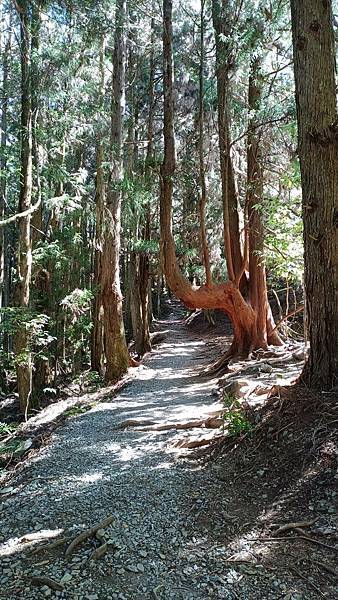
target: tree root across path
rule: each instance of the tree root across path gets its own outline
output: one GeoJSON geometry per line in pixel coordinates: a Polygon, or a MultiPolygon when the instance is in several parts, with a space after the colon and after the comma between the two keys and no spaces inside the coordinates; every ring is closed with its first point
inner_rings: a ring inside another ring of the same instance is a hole
{"type": "MultiPolygon", "coordinates": [[[[73,552],[77,546],[91,537],[95,536],[99,530],[104,529],[110,525],[114,520],[113,516],[109,516],[97,524],[93,527],[84,531],[73,539],[73,540],[66,550],[65,557],[69,557],[73,552]]],[[[100,556],[98,554],[94,557],[94,554],[91,558],[99,558],[100,556]]],[[[96,554],[100,549],[98,547],[96,554]]],[[[102,551],[101,556],[105,553],[102,551]]]]}
{"type": "MultiPolygon", "coordinates": [[[[158,431],[181,430],[186,430],[196,428],[216,429],[225,424],[222,418],[215,416],[211,416],[205,419],[195,420],[184,422],[170,423],[166,423],[162,425],[154,422],[148,421],[127,420],[120,424],[116,429],[125,429],[129,427],[135,427],[139,431],[158,431]]],[[[219,409],[218,413],[221,415],[223,411],[219,409]]]]}

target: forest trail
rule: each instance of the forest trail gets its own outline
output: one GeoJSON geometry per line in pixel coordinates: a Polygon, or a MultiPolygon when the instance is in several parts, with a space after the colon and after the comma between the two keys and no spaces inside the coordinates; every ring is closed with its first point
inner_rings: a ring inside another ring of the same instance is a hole
{"type": "Polygon", "coordinates": [[[71,419],[54,433],[50,444],[44,448],[12,485],[18,490],[4,502],[1,516],[2,558],[6,564],[0,579],[0,597],[21,598],[42,598],[47,596],[79,599],[140,598],[170,598],[207,597],[211,573],[197,566],[203,558],[199,541],[192,542],[187,529],[192,521],[191,511],[195,502],[199,503],[200,490],[209,488],[211,498],[219,493],[219,484],[203,470],[192,468],[176,460],[176,454],[167,451],[177,431],[141,432],[132,428],[118,429],[127,420],[158,422],[174,422],[199,418],[215,400],[212,395],[213,381],[206,382],[196,377],[196,370],[203,359],[196,360],[205,343],[187,330],[174,314],[162,324],[166,331],[166,339],[156,351],[149,355],[139,370],[139,376],[109,402],[101,402],[87,413],[71,419]],[[90,540],[78,547],[69,561],[63,557],[64,550],[57,549],[53,555],[42,553],[32,555],[26,550],[67,535],[70,539],[111,514],[115,520],[105,532],[111,541],[106,557],[94,563],[87,562],[98,542],[90,540]],[[30,586],[29,577],[47,576],[58,582],[67,574],[72,577],[64,583],[64,592],[30,586]],[[199,559],[190,550],[194,542],[199,559]]]}
{"type": "MultiPolygon", "coordinates": [[[[196,372],[206,360],[202,353],[205,341],[190,332],[174,313],[162,326],[168,333],[160,347],[146,358],[137,378],[110,401],[100,402],[89,411],[69,420],[53,434],[52,439],[11,483],[12,493],[2,502],[1,523],[1,543],[0,598],[33,600],[47,597],[80,600],[196,599],[215,598],[236,599],[283,598],[276,591],[273,572],[267,570],[265,579],[256,580],[232,562],[235,550],[248,548],[237,534],[244,524],[250,532],[250,511],[259,512],[261,507],[241,498],[238,491],[215,476],[215,470],[182,458],[172,451],[177,431],[137,431],[134,427],[120,428],[126,421],[136,419],[148,422],[177,422],[198,418],[207,413],[215,399],[211,393],[215,382],[198,378],[196,372]],[[102,531],[79,544],[69,558],[65,558],[65,549],[72,539],[110,515],[113,522],[102,531]],[[106,554],[96,561],[91,559],[93,551],[107,541],[106,554]],[[42,545],[66,537],[68,542],[49,550],[43,550],[42,545]],[[33,578],[47,577],[61,585],[57,590],[51,589],[52,582],[33,578]]],[[[249,562],[247,551],[242,566],[249,562]]],[[[307,598],[318,598],[309,591],[307,598]]]]}

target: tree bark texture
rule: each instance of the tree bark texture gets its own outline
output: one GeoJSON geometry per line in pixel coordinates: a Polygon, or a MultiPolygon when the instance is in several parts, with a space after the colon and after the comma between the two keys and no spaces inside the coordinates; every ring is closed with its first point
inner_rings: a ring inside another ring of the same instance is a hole
{"type": "Polygon", "coordinates": [[[199,160],[200,198],[199,197],[200,219],[200,231],[203,260],[205,270],[206,284],[209,288],[212,283],[210,260],[206,229],[206,221],[205,217],[206,209],[207,195],[205,169],[204,150],[204,45],[205,23],[205,0],[201,0],[200,28],[200,54],[199,77],[199,116],[198,114],[199,128],[198,144],[199,160]]]}
{"type": "Polygon", "coordinates": [[[116,7],[116,21],[113,63],[113,83],[111,129],[111,165],[106,210],[107,214],[105,228],[101,278],[102,300],[104,312],[104,348],[106,363],[105,378],[107,382],[117,381],[127,370],[129,363],[129,355],[125,336],[122,299],[119,268],[120,248],[121,213],[123,166],[122,140],[125,105],[125,73],[126,51],[126,0],[118,0],[116,7]]]}
{"type": "MultiPolygon", "coordinates": [[[[93,282],[94,298],[92,308],[92,321],[93,325],[91,337],[91,369],[102,375],[103,366],[103,316],[101,280],[103,241],[103,222],[106,192],[105,188],[104,171],[104,145],[102,139],[102,135],[101,126],[99,129],[96,146],[96,221],[95,238],[94,261],[94,273],[93,282]]],[[[104,67],[105,39],[102,35],[100,50],[99,66],[100,76],[99,101],[100,108],[103,109],[104,97],[104,84],[105,78],[104,67]]]]}
{"type": "MultiPolygon", "coordinates": [[[[224,251],[229,279],[233,281],[241,270],[243,261],[240,244],[240,239],[238,209],[238,202],[231,156],[229,102],[229,80],[234,61],[233,51],[228,40],[231,36],[232,31],[231,8],[229,0],[212,0],[212,14],[216,45],[216,75],[217,81],[218,115],[219,143],[223,212],[224,242],[224,251]]],[[[243,280],[242,286],[245,285],[245,274],[241,275],[243,280]]]]}
{"type": "Polygon", "coordinates": [[[299,145],[298,143],[302,183],[302,199],[304,230],[304,247],[306,307],[310,348],[310,353],[301,378],[308,385],[315,388],[328,389],[337,384],[338,370],[338,240],[338,127],[335,92],[335,66],[332,6],[330,0],[291,0],[294,63],[299,145]]]}
{"type": "Polygon", "coordinates": [[[249,301],[256,314],[256,342],[259,347],[265,348],[269,344],[280,345],[281,341],[274,328],[275,326],[268,300],[266,278],[264,247],[264,228],[262,222],[261,208],[263,200],[264,169],[261,148],[261,140],[262,132],[258,125],[256,115],[260,107],[262,91],[262,82],[260,72],[260,60],[257,56],[251,59],[251,67],[249,79],[248,100],[248,107],[251,116],[249,120],[247,140],[247,187],[246,202],[247,222],[249,234],[249,301]]]}
{"type": "MultiPolygon", "coordinates": [[[[21,158],[19,212],[31,209],[32,189],[32,124],[31,101],[31,45],[30,20],[25,3],[17,4],[20,23],[21,77],[21,158]]],[[[22,316],[29,305],[32,262],[32,252],[30,231],[31,215],[19,218],[18,231],[19,236],[17,258],[17,273],[16,304],[22,311],[22,316]]],[[[29,345],[29,335],[26,322],[21,318],[13,339],[13,347],[16,359],[16,370],[20,408],[22,412],[26,413],[29,405],[32,391],[32,360],[29,345]]]]}
{"type": "MultiPolygon", "coordinates": [[[[234,334],[234,340],[227,354],[231,356],[236,355],[248,355],[251,350],[267,344],[266,333],[266,318],[267,310],[263,300],[263,331],[258,331],[257,323],[258,321],[257,306],[262,307],[257,298],[252,298],[254,306],[244,299],[237,282],[231,280],[219,285],[214,284],[195,287],[184,277],[178,266],[176,258],[174,241],[172,231],[172,207],[173,183],[175,172],[175,145],[174,122],[173,79],[172,37],[172,0],[164,0],[163,7],[163,17],[164,21],[163,36],[164,61],[163,65],[164,85],[164,158],[161,170],[161,190],[160,213],[161,237],[161,260],[167,283],[176,296],[183,301],[188,308],[221,309],[228,315],[232,322],[234,334]]],[[[237,263],[232,262],[233,253],[231,248],[228,254],[228,264],[236,265],[233,269],[233,275],[242,270],[242,259],[237,263]]],[[[256,288],[261,284],[261,279],[264,274],[264,269],[256,268],[256,288]]],[[[226,184],[223,190],[228,190],[228,180],[229,170],[224,180],[226,184]]],[[[237,226],[237,239],[239,248],[239,234],[237,226]]],[[[255,249],[258,243],[255,236],[255,249]]],[[[256,163],[251,169],[257,169],[256,163]]],[[[228,160],[223,166],[229,165],[228,160]]],[[[226,211],[227,205],[223,204],[226,211]]],[[[276,339],[277,344],[281,342],[276,339]]]]}

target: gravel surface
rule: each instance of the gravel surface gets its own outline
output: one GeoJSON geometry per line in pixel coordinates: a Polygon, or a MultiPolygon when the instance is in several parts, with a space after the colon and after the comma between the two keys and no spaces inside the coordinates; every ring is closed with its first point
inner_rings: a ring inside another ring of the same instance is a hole
{"type": "Polygon", "coordinates": [[[213,470],[179,457],[172,444],[178,435],[177,431],[153,432],[117,428],[128,419],[156,422],[174,422],[201,417],[215,400],[213,396],[214,381],[206,382],[196,377],[196,368],[203,363],[203,342],[173,318],[164,325],[170,331],[158,350],[149,356],[139,370],[139,376],[110,402],[102,402],[86,413],[70,419],[54,433],[51,441],[11,483],[11,492],[2,503],[0,538],[0,597],[10,599],[68,598],[73,600],[146,599],[237,599],[313,598],[318,596],[303,596],[293,587],[289,593],[282,580],[269,573],[258,590],[250,573],[245,576],[240,565],[225,562],[235,550],[221,536],[218,522],[203,524],[203,514],[215,498],[225,497],[222,519],[226,519],[227,496],[224,484],[217,479],[213,470]],[[65,558],[65,548],[74,537],[110,515],[114,518],[111,524],[79,545],[69,558],[65,558]],[[66,544],[47,551],[34,552],[45,542],[52,542],[61,537],[68,538],[66,544]],[[105,555],[96,561],[91,558],[94,551],[105,542],[107,546],[105,555]],[[59,584],[59,590],[50,589],[53,582],[59,584]],[[40,581],[34,578],[49,577],[52,581],[40,581]],[[218,532],[214,539],[212,531],[218,532]]]}

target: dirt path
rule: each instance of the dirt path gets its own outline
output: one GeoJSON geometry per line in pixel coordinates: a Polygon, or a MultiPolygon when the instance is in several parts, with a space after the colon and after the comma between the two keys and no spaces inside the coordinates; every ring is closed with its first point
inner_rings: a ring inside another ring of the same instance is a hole
{"type": "MultiPolygon", "coordinates": [[[[257,563],[251,564],[248,542],[238,536],[252,510],[243,507],[243,498],[238,502],[233,488],[215,476],[215,470],[178,457],[172,446],[179,434],[175,431],[158,432],[119,428],[125,421],[137,419],[147,422],[175,422],[198,418],[207,413],[215,399],[212,393],[215,382],[196,378],[196,369],[204,365],[203,350],[205,342],[187,330],[182,323],[173,318],[164,324],[169,333],[158,350],[149,356],[139,371],[139,376],[110,402],[101,402],[88,412],[72,419],[54,433],[50,444],[37,455],[11,485],[11,494],[1,503],[0,598],[15,599],[63,598],[75,600],[146,599],[197,599],[216,598],[235,599],[318,598],[311,588],[302,596],[302,580],[298,587],[280,572],[254,570],[257,563]],[[65,550],[71,539],[109,516],[113,517],[112,523],[77,546],[71,556],[65,558],[65,550]],[[66,537],[65,544],[52,549],[33,553],[38,547],[66,537]],[[106,543],[104,556],[93,561],[93,551],[106,543]],[[239,550],[247,552],[239,562],[233,562],[234,553],[239,550]],[[59,590],[50,589],[54,582],[61,583],[59,590]],[[44,582],[42,576],[52,579],[44,582]]],[[[263,509],[259,505],[253,508],[254,516],[263,509]]],[[[253,533],[250,521],[244,531],[253,533]]]]}

